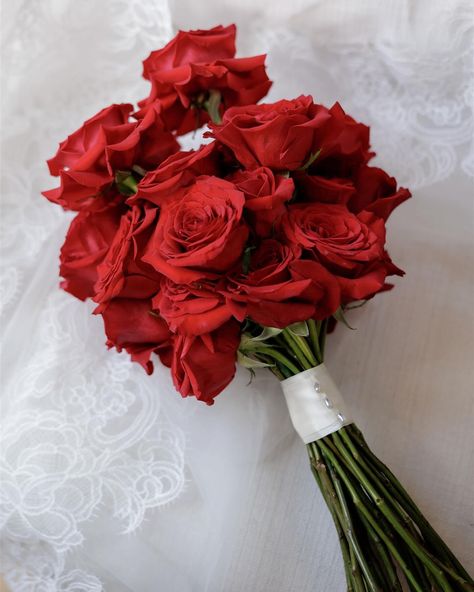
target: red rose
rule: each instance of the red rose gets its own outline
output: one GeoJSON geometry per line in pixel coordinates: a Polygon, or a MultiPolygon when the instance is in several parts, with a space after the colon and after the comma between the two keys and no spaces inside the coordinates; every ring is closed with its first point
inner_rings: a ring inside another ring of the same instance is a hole
{"type": "Polygon", "coordinates": [[[131,205],[144,200],[162,206],[172,200],[176,200],[177,195],[184,195],[183,189],[194,183],[197,177],[204,175],[212,175],[219,176],[219,157],[217,147],[215,143],[204,145],[198,150],[176,152],[160,165],[157,169],[146,174],[137,186],[137,193],[129,198],[126,202],[131,205]]]}
{"type": "Polygon", "coordinates": [[[59,188],[43,192],[48,199],[61,205],[66,209],[76,210],[101,208],[108,201],[107,190],[115,179],[115,172],[119,170],[130,170],[134,164],[146,169],[154,168],[163,160],[179,148],[177,141],[170,133],[164,130],[158,107],[150,109],[144,119],[139,122],[128,122],[132,106],[127,104],[111,106],[85,122],[83,126],[61,143],[58,152],[48,163],[52,175],[59,176],[61,183],[59,188]]]}
{"type": "Polygon", "coordinates": [[[267,93],[271,85],[265,71],[265,56],[235,59],[235,26],[226,29],[219,27],[206,31],[180,32],[164,49],[151,54],[144,63],[144,76],[152,82],[152,88],[149,97],[139,103],[140,109],[138,116],[143,115],[157,100],[161,106],[163,118],[168,128],[182,134],[193,130],[209,120],[208,114],[201,110],[211,91],[220,91],[222,103],[221,111],[231,106],[255,103],[267,93]],[[191,105],[200,110],[191,109],[191,105]]]}
{"type": "Polygon", "coordinates": [[[355,180],[355,193],[348,203],[348,208],[353,212],[357,213],[363,210],[369,211],[386,221],[392,211],[411,196],[410,190],[403,188],[397,188],[397,181],[380,168],[364,166],[359,170],[355,180]]]}
{"type": "Polygon", "coordinates": [[[108,347],[115,347],[120,352],[123,348],[130,354],[133,361],[140,363],[150,375],[153,371],[153,365],[150,358],[152,352],[157,353],[164,365],[171,366],[171,343],[172,337],[166,322],[151,311],[151,301],[122,298],[118,298],[109,302],[102,312],[105,331],[108,339],[107,343],[108,347]]]}
{"type": "Polygon", "coordinates": [[[314,162],[308,169],[311,174],[320,175],[326,178],[330,177],[351,178],[361,165],[365,164],[375,155],[370,150],[370,129],[365,125],[357,122],[351,117],[345,113],[339,103],[335,103],[328,111],[330,117],[318,132],[317,137],[318,155],[314,162]]]}
{"type": "Polygon", "coordinates": [[[228,177],[245,195],[245,207],[248,211],[249,217],[256,232],[259,237],[270,236],[276,221],[282,216],[286,209],[284,204],[292,198],[294,191],[294,184],[292,179],[281,175],[274,175],[270,168],[261,167],[250,171],[245,170],[239,171],[228,177]]]}
{"type": "Polygon", "coordinates": [[[265,326],[283,328],[293,323],[303,321],[310,318],[323,319],[335,312],[340,304],[340,291],[336,279],[321,265],[313,261],[305,261],[295,258],[295,251],[275,239],[266,239],[251,257],[248,273],[239,274],[230,279],[225,293],[228,303],[236,318],[242,321],[247,315],[255,322],[265,326]]]}
{"type": "Polygon", "coordinates": [[[369,297],[382,289],[387,275],[402,273],[391,262],[384,249],[385,239],[385,228],[384,221],[367,212],[363,212],[357,215],[353,214],[343,205],[316,204],[294,204],[289,207],[287,213],[282,219],[280,236],[295,248],[302,248],[305,254],[312,257],[323,265],[337,277],[341,288],[343,301],[348,302],[369,297]]]}
{"type": "Polygon", "coordinates": [[[95,295],[94,285],[97,280],[97,268],[104,258],[119,226],[121,212],[120,208],[110,207],[98,212],[79,212],[71,223],[64,243],[61,249],[60,260],[60,274],[64,279],[61,283],[61,288],[82,300],[95,295]]]}
{"type": "Polygon", "coordinates": [[[211,332],[221,326],[232,317],[232,312],[227,305],[223,296],[216,292],[215,286],[207,282],[196,282],[190,285],[182,284],[176,284],[168,278],[162,278],[160,291],[153,300],[153,308],[159,311],[161,317],[165,319],[172,331],[188,335],[199,335],[211,332]]]}
{"type": "Polygon", "coordinates": [[[315,141],[317,132],[331,116],[325,107],[314,104],[311,97],[302,96],[293,100],[282,100],[275,103],[231,108],[226,111],[221,125],[211,124],[211,135],[233,151],[237,160],[246,168],[250,169],[264,166],[283,171],[298,169],[306,164],[316,147],[315,141]]]}
{"type": "Polygon", "coordinates": [[[240,324],[233,319],[211,333],[197,336],[176,335],[174,341],[173,359],[171,369],[174,385],[183,397],[193,396],[211,405],[215,396],[219,394],[231,381],[235,374],[236,353],[240,342],[240,324]]]}
{"type": "Polygon", "coordinates": [[[242,193],[230,182],[214,177],[203,176],[197,179],[196,183],[189,188],[183,197],[166,205],[161,211],[156,229],[147,247],[143,260],[151,265],[158,271],[177,283],[187,283],[204,278],[213,278],[226,271],[241,257],[248,234],[248,228],[242,219],[242,215],[245,199],[242,193]]]}
{"type": "MultiPolygon", "coordinates": [[[[145,244],[148,240],[155,225],[158,211],[156,208],[143,208],[135,206],[121,217],[120,225],[110,245],[106,256],[97,269],[97,281],[95,285],[95,295],[94,300],[99,303],[104,303],[114,298],[145,299],[152,297],[158,291],[161,277],[155,270],[140,259],[145,244]]],[[[104,306],[99,306],[95,312],[101,312],[104,306]]]]}
{"type": "Polygon", "coordinates": [[[297,189],[298,201],[303,202],[333,203],[346,205],[355,193],[354,180],[350,178],[336,177],[325,177],[322,175],[313,175],[302,171],[294,174],[294,179],[297,189]]]}
{"type": "Polygon", "coordinates": [[[217,26],[209,30],[202,30],[180,31],[164,48],[152,52],[143,63],[143,77],[150,80],[155,72],[169,70],[184,64],[209,62],[218,59],[233,58],[236,51],[235,42],[236,28],[233,24],[227,27],[217,26]]]}

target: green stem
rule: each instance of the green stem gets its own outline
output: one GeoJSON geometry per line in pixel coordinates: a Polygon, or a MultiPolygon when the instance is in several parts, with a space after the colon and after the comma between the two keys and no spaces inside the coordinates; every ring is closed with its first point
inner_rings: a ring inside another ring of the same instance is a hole
{"type": "Polygon", "coordinates": [[[355,592],[353,582],[353,578],[351,568],[350,553],[348,544],[342,527],[340,523],[338,515],[335,509],[335,505],[337,501],[335,493],[330,482],[327,478],[325,466],[319,460],[319,455],[317,450],[313,451],[313,445],[310,443],[307,447],[310,460],[310,464],[313,475],[318,485],[333,519],[337,532],[342,554],[347,584],[348,592],[355,592]]]}
{"type": "Polygon", "coordinates": [[[364,454],[385,478],[391,488],[392,494],[400,504],[403,504],[412,519],[418,526],[424,539],[428,541],[444,560],[452,565],[469,583],[474,584],[473,580],[446,544],[426,519],[418,508],[415,503],[388,467],[378,459],[368,446],[362,434],[354,424],[347,426],[347,428],[364,454]]]}
{"type": "Polygon", "coordinates": [[[347,535],[354,550],[355,555],[366,580],[368,587],[371,592],[381,592],[379,587],[369,565],[364,556],[362,549],[356,536],[356,534],[349,509],[338,477],[333,471],[330,463],[327,463],[343,514],[344,519],[347,525],[347,535]]]}
{"type": "Polygon", "coordinates": [[[375,504],[411,550],[414,555],[419,558],[422,562],[433,574],[440,585],[442,590],[446,592],[454,592],[443,571],[432,559],[432,558],[399,520],[396,514],[389,506],[386,501],[372,484],[368,480],[366,476],[357,465],[352,458],[343,444],[339,434],[336,432],[332,434],[335,443],[338,449],[347,462],[354,474],[372,498],[375,504]]]}
{"type": "Polygon", "coordinates": [[[294,336],[286,329],[281,333],[286,342],[289,347],[305,370],[311,369],[315,365],[310,363],[294,338],[294,336]]]}
{"type": "Polygon", "coordinates": [[[322,363],[323,358],[322,353],[320,347],[318,330],[315,319],[311,319],[307,322],[309,330],[309,335],[313,349],[313,352],[319,363],[322,363]]]}
{"type": "Polygon", "coordinates": [[[372,516],[370,512],[359,496],[335,455],[332,452],[321,439],[318,443],[325,454],[331,461],[335,469],[348,489],[354,503],[357,508],[364,516],[375,531],[384,542],[392,555],[396,559],[412,586],[415,592],[427,592],[422,589],[411,571],[406,564],[403,558],[389,538],[379,526],[372,516]]]}
{"type": "Polygon", "coordinates": [[[282,354],[276,350],[272,348],[268,347],[263,347],[263,346],[259,348],[259,351],[271,357],[279,362],[285,366],[294,374],[298,374],[300,371],[291,361],[282,354]]]}

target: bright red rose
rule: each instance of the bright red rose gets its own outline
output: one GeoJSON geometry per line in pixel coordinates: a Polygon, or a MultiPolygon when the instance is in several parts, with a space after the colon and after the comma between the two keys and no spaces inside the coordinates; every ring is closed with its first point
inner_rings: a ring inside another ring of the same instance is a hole
{"type": "Polygon", "coordinates": [[[83,126],[61,143],[58,152],[48,163],[52,175],[60,176],[60,188],[42,192],[49,200],[59,204],[66,209],[76,210],[101,208],[109,201],[108,190],[115,179],[115,173],[120,170],[130,170],[134,164],[146,169],[154,168],[180,147],[171,133],[165,131],[158,107],[153,107],[140,122],[128,122],[132,106],[127,104],[111,106],[85,122],[83,126]]]}
{"type": "Polygon", "coordinates": [[[282,171],[295,170],[305,165],[314,151],[320,149],[315,141],[318,133],[331,116],[326,108],[320,105],[315,105],[310,96],[301,96],[293,100],[282,100],[275,103],[231,108],[226,111],[221,125],[210,124],[211,136],[231,149],[239,162],[246,168],[251,169],[263,166],[282,171]]]}
{"type": "Polygon", "coordinates": [[[181,198],[166,205],[161,211],[156,229],[147,247],[143,260],[153,266],[156,270],[177,283],[188,283],[204,278],[215,278],[232,267],[241,256],[248,236],[248,228],[242,219],[242,215],[245,199],[242,193],[230,182],[214,177],[203,176],[198,178],[181,198]]]}
{"type": "Polygon", "coordinates": [[[130,354],[132,360],[141,364],[149,375],[153,372],[153,365],[149,358],[153,352],[157,353],[164,365],[171,366],[171,352],[172,336],[165,321],[152,312],[150,300],[118,298],[109,302],[102,312],[105,330],[108,339],[107,344],[109,348],[114,347],[120,352],[123,348],[130,354]]]}
{"type": "Polygon", "coordinates": [[[213,404],[213,400],[231,381],[235,374],[236,353],[240,342],[240,324],[233,319],[211,333],[197,336],[175,335],[173,358],[171,369],[174,385],[183,397],[194,396],[198,399],[204,401],[209,405],[213,404]]]}
{"type": "Polygon", "coordinates": [[[337,280],[321,265],[313,261],[304,261],[295,257],[299,249],[293,249],[274,239],[267,239],[262,242],[260,246],[251,256],[247,273],[239,273],[229,279],[227,288],[224,292],[228,300],[228,304],[236,318],[242,321],[247,317],[264,326],[283,328],[293,323],[303,321],[310,318],[323,319],[335,312],[340,304],[340,290],[337,280]]]}
{"type": "Polygon", "coordinates": [[[218,328],[232,317],[232,312],[227,305],[223,296],[216,292],[216,287],[209,282],[195,282],[191,284],[176,284],[168,278],[162,278],[160,291],[154,298],[152,302],[153,308],[159,311],[161,317],[165,319],[172,331],[188,335],[199,335],[208,333],[218,328]]]}
{"type": "Polygon", "coordinates": [[[282,219],[280,236],[294,248],[302,248],[304,255],[314,258],[336,276],[341,288],[342,298],[345,303],[366,298],[383,289],[387,275],[404,273],[393,265],[384,249],[385,239],[385,228],[384,221],[368,212],[362,212],[356,216],[343,205],[321,204],[294,204],[289,207],[287,213],[282,219]]]}
{"type": "Polygon", "coordinates": [[[61,249],[60,260],[60,274],[64,279],[61,283],[61,288],[82,300],[95,295],[94,286],[98,276],[97,268],[106,255],[120,223],[121,209],[116,207],[110,207],[98,212],[79,212],[71,223],[64,243],[61,249]]]}
{"type": "Polygon", "coordinates": [[[363,210],[369,211],[386,221],[393,210],[409,198],[411,194],[409,190],[405,188],[397,188],[397,181],[380,168],[364,166],[359,170],[355,180],[355,194],[352,196],[347,205],[350,210],[357,213],[363,210]]]}
{"type": "Polygon", "coordinates": [[[164,48],[152,52],[143,63],[143,77],[150,80],[154,73],[172,69],[182,65],[208,62],[218,59],[231,58],[235,56],[236,49],[235,44],[236,28],[233,24],[227,27],[217,26],[209,30],[202,30],[180,31],[164,48]]]}
{"type": "Polygon", "coordinates": [[[286,210],[284,203],[292,198],[294,191],[294,183],[292,179],[281,175],[276,175],[266,166],[251,170],[241,170],[228,177],[245,196],[245,207],[248,211],[248,215],[256,232],[259,237],[266,237],[271,234],[274,226],[286,210]]]}
{"type": "MultiPolygon", "coordinates": [[[[106,256],[97,269],[97,277],[94,300],[98,303],[104,303],[114,298],[141,299],[148,299],[155,295],[159,289],[161,277],[154,269],[142,261],[140,257],[155,225],[158,212],[156,208],[142,208],[138,206],[134,206],[121,218],[120,225],[110,245],[106,256]]],[[[99,306],[95,312],[101,312],[104,306],[99,306]]]]}
{"type": "Polygon", "coordinates": [[[136,194],[127,199],[127,203],[131,205],[144,200],[162,206],[170,201],[174,201],[184,194],[184,188],[188,187],[194,183],[197,177],[204,175],[212,175],[219,176],[219,159],[218,148],[215,143],[204,145],[198,150],[182,151],[173,154],[156,169],[145,175],[138,185],[136,194]]]}
{"type": "Polygon", "coordinates": [[[220,112],[232,106],[255,103],[267,93],[271,85],[265,70],[265,56],[257,56],[249,58],[235,58],[235,25],[225,28],[219,27],[206,31],[180,32],[164,49],[151,54],[144,63],[144,76],[151,81],[152,87],[149,97],[139,102],[140,110],[137,115],[142,116],[155,102],[159,102],[164,120],[169,130],[177,130],[177,134],[183,134],[199,127],[209,120],[209,116],[203,109],[205,101],[209,98],[211,91],[219,91],[222,103],[220,112]]]}

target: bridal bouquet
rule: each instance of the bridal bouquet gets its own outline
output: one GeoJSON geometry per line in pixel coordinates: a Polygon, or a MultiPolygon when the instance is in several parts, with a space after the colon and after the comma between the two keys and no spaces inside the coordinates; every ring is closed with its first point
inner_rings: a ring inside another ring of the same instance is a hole
{"type": "Polygon", "coordinates": [[[137,104],[114,104],[98,113],[60,144],[57,154],[48,162],[51,174],[60,177],[59,187],[43,193],[49,200],[77,213],[70,226],[60,257],[61,287],[82,300],[92,297],[104,322],[107,346],[125,350],[151,374],[154,352],[170,368],[174,384],[183,397],[194,396],[208,404],[232,381],[237,361],[252,372],[265,367],[280,380],[293,423],[308,449],[311,469],[337,526],[349,590],[357,592],[398,590],[429,591],[474,590],[474,583],[394,476],[371,451],[354,423],[323,361],[326,335],[337,322],[345,322],[345,311],[392,287],[386,278],[404,273],[392,262],[385,248],[387,217],[411,195],[383,170],[368,164],[374,153],[370,151],[369,128],[349,117],[338,103],[328,109],[308,96],[258,105],[271,86],[265,70],[265,56],[235,58],[235,27],[218,27],[205,31],[180,32],[165,48],[152,52],[144,62],[143,76],[151,83],[150,95],[137,104]],[[205,143],[197,151],[181,151],[177,138],[206,124],[205,143]]]}

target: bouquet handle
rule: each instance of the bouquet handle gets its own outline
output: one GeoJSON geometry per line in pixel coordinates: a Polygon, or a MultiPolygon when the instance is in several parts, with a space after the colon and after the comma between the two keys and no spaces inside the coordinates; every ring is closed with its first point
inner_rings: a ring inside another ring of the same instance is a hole
{"type": "Polygon", "coordinates": [[[294,427],[307,446],[312,472],[333,518],[338,534],[345,567],[348,592],[379,592],[408,590],[417,592],[434,591],[448,592],[474,591],[474,582],[457,558],[433,528],[395,476],[369,448],[361,432],[351,421],[341,395],[323,363],[286,379],[281,382],[294,427]]]}

